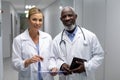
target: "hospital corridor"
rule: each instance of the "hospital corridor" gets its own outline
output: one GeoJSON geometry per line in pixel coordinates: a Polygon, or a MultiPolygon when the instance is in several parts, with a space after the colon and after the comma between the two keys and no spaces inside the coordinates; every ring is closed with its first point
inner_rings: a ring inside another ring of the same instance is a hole
{"type": "MultiPolygon", "coordinates": [[[[42,31],[50,34],[53,40],[61,31],[62,36],[60,38],[62,42],[64,38],[64,36],[63,38],[65,32],[64,29],[65,26],[63,24],[64,18],[61,13],[62,9],[66,6],[68,6],[72,7],[74,12],[76,12],[77,16],[75,24],[83,28],[87,29],[96,34],[97,38],[99,39],[99,43],[100,43],[103,49],[104,53],[104,57],[103,62],[98,68],[95,73],[95,80],[119,80],[120,78],[120,70],[119,72],[120,64],[119,60],[120,52],[120,0],[0,0],[0,80],[18,80],[18,73],[17,71],[13,69],[12,62],[12,51],[13,39],[17,36],[23,32],[28,28],[29,24],[27,21],[28,15],[28,10],[34,7],[36,7],[40,8],[44,16],[43,19],[43,24],[41,30],[42,31]]],[[[85,38],[89,35],[84,35],[84,30],[81,30],[82,34],[82,37],[85,41],[85,38]]],[[[60,80],[58,75],[54,77],[54,80],[60,80]]],[[[96,62],[95,68],[98,64],[96,62]]],[[[97,61],[100,58],[96,58],[97,61]]],[[[66,48],[66,42],[64,45],[65,45],[66,48]]],[[[72,80],[70,79],[65,79],[68,80],[72,80]]],[[[67,53],[67,49],[65,49],[66,51],[67,53]]],[[[74,46],[77,48],[79,47],[74,46]]],[[[88,80],[87,77],[86,80],[88,80]]]]}

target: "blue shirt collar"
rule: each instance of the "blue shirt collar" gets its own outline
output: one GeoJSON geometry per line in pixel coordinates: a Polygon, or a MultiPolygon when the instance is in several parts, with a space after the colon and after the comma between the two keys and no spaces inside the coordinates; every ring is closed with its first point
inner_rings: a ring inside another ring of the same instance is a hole
{"type": "Polygon", "coordinates": [[[66,31],[65,32],[71,41],[73,41],[75,35],[77,31],[77,27],[76,25],[74,32],[72,33],[70,33],[66,31]]]}

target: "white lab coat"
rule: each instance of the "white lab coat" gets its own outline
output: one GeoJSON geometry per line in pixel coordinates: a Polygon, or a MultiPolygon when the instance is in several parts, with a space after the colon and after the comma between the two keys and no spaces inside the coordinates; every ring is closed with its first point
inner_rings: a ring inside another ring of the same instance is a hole
{"type": "MultiPolygon", "coordinates": [[[[30,66],[26,68],[24,67],[24,63],[25,59],[27,59],[33,57],[34,55],[38,55],[36,46],[32,40],[29,35],[28,29],[14,39],[13,43],[13,47],[12,62],[14,69],[18,71],[19,73],[19,80],[38,80],[38,75],[37,77],[38,71],[37,73],[38,69],[38,63],[34,63],[30,65],[30,66]]],[[[44,32],[40,31],[38,32],[40,33],[39,40],[39,45],[40,45],[39,49],[40,54],[44,59],[41,63],[41,70],[42,72],[43,70],[42,74],[43,80],[53,80],[53,78],[49,73],[43,71],[46,71],[50,71],[48,70],[49,60],[48,60],[50,53],[50,48],[52,40],[51,36],[48,34],[44,32]]]]}
{"type": "Polygon", "coordinates": [[[74,38],[72,42],[70,40],[64,31],[63,35],[63,39],[66,43],[66,48],[64,43],[63,41],[60,47],[60,44],[62,32],[56,36],[54,40],[53,39],[52,49],[52,53],[54,53],[54,57],[56,57],[57,61],[57,66],[59,70],[61,66],[64,63],[66,63],[70,65],[73,58],[74,57],[82,58],[87,60],[87,62],[84,62],[86,72],[80,73],[81,74],[75,73],[74,73],[71,75],[66,76],[62,75],[60,75],[60,80],[95,80],[95,70],[99,67],[103,60],[104,56],[104,52],[95,34],[89,31],[84,28],[82,28],[83,32],[84,33],[87,45],[84,44],[85,41],[82,33],[80,29],[80,28],[76,27],[78,28],[74,38]]]}

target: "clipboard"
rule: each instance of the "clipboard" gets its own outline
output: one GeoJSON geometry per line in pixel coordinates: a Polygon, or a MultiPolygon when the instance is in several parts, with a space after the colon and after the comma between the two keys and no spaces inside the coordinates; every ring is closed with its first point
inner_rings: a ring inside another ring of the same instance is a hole
{"type": "Polygon", "coordinates": [[[81,62],[83,63],[87,61],[87,60],[76,57],[73,57],[73,59],[70,66],[70,70],[74,69],[80,66],[80,64],[77,64],[76,61],[81,62]]]}

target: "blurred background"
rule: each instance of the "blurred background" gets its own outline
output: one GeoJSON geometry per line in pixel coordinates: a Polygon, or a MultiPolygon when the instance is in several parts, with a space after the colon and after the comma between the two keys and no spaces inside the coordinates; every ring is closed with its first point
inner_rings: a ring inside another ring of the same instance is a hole
{"type": "MultiPolygon", "coordinates": [[[[12,69],[11,64],[12,44],[13,38],[15,37],[22,32],[29,26],[26,25],[28,25],[26,21],[27,14],[27,10],[32,7],[35,6],[40,8],[43,12],[45,17],[44,18],[44,24],[42,30],[51,34],[53,38],[63,29],[63,26],[59,18],[60,16],[60,12],[62,7],[66,6],[70,6],[73,7],[78,15],[77,22],[80,26],[85,27],[85,28],[90,30],[96,34],[105,52],[105,57],[104,62],[96,73],[96,80],[119,80],[120,78],[120,71],[118,70],[120,67],[119,57],[120,55],[120,8],[120,0],[0,0],[0,80],[18,80],[17,77],[17,72],[12,69]]],[[[56,78],[55,78],[56,80],[58,79],[56,78]]]]}

